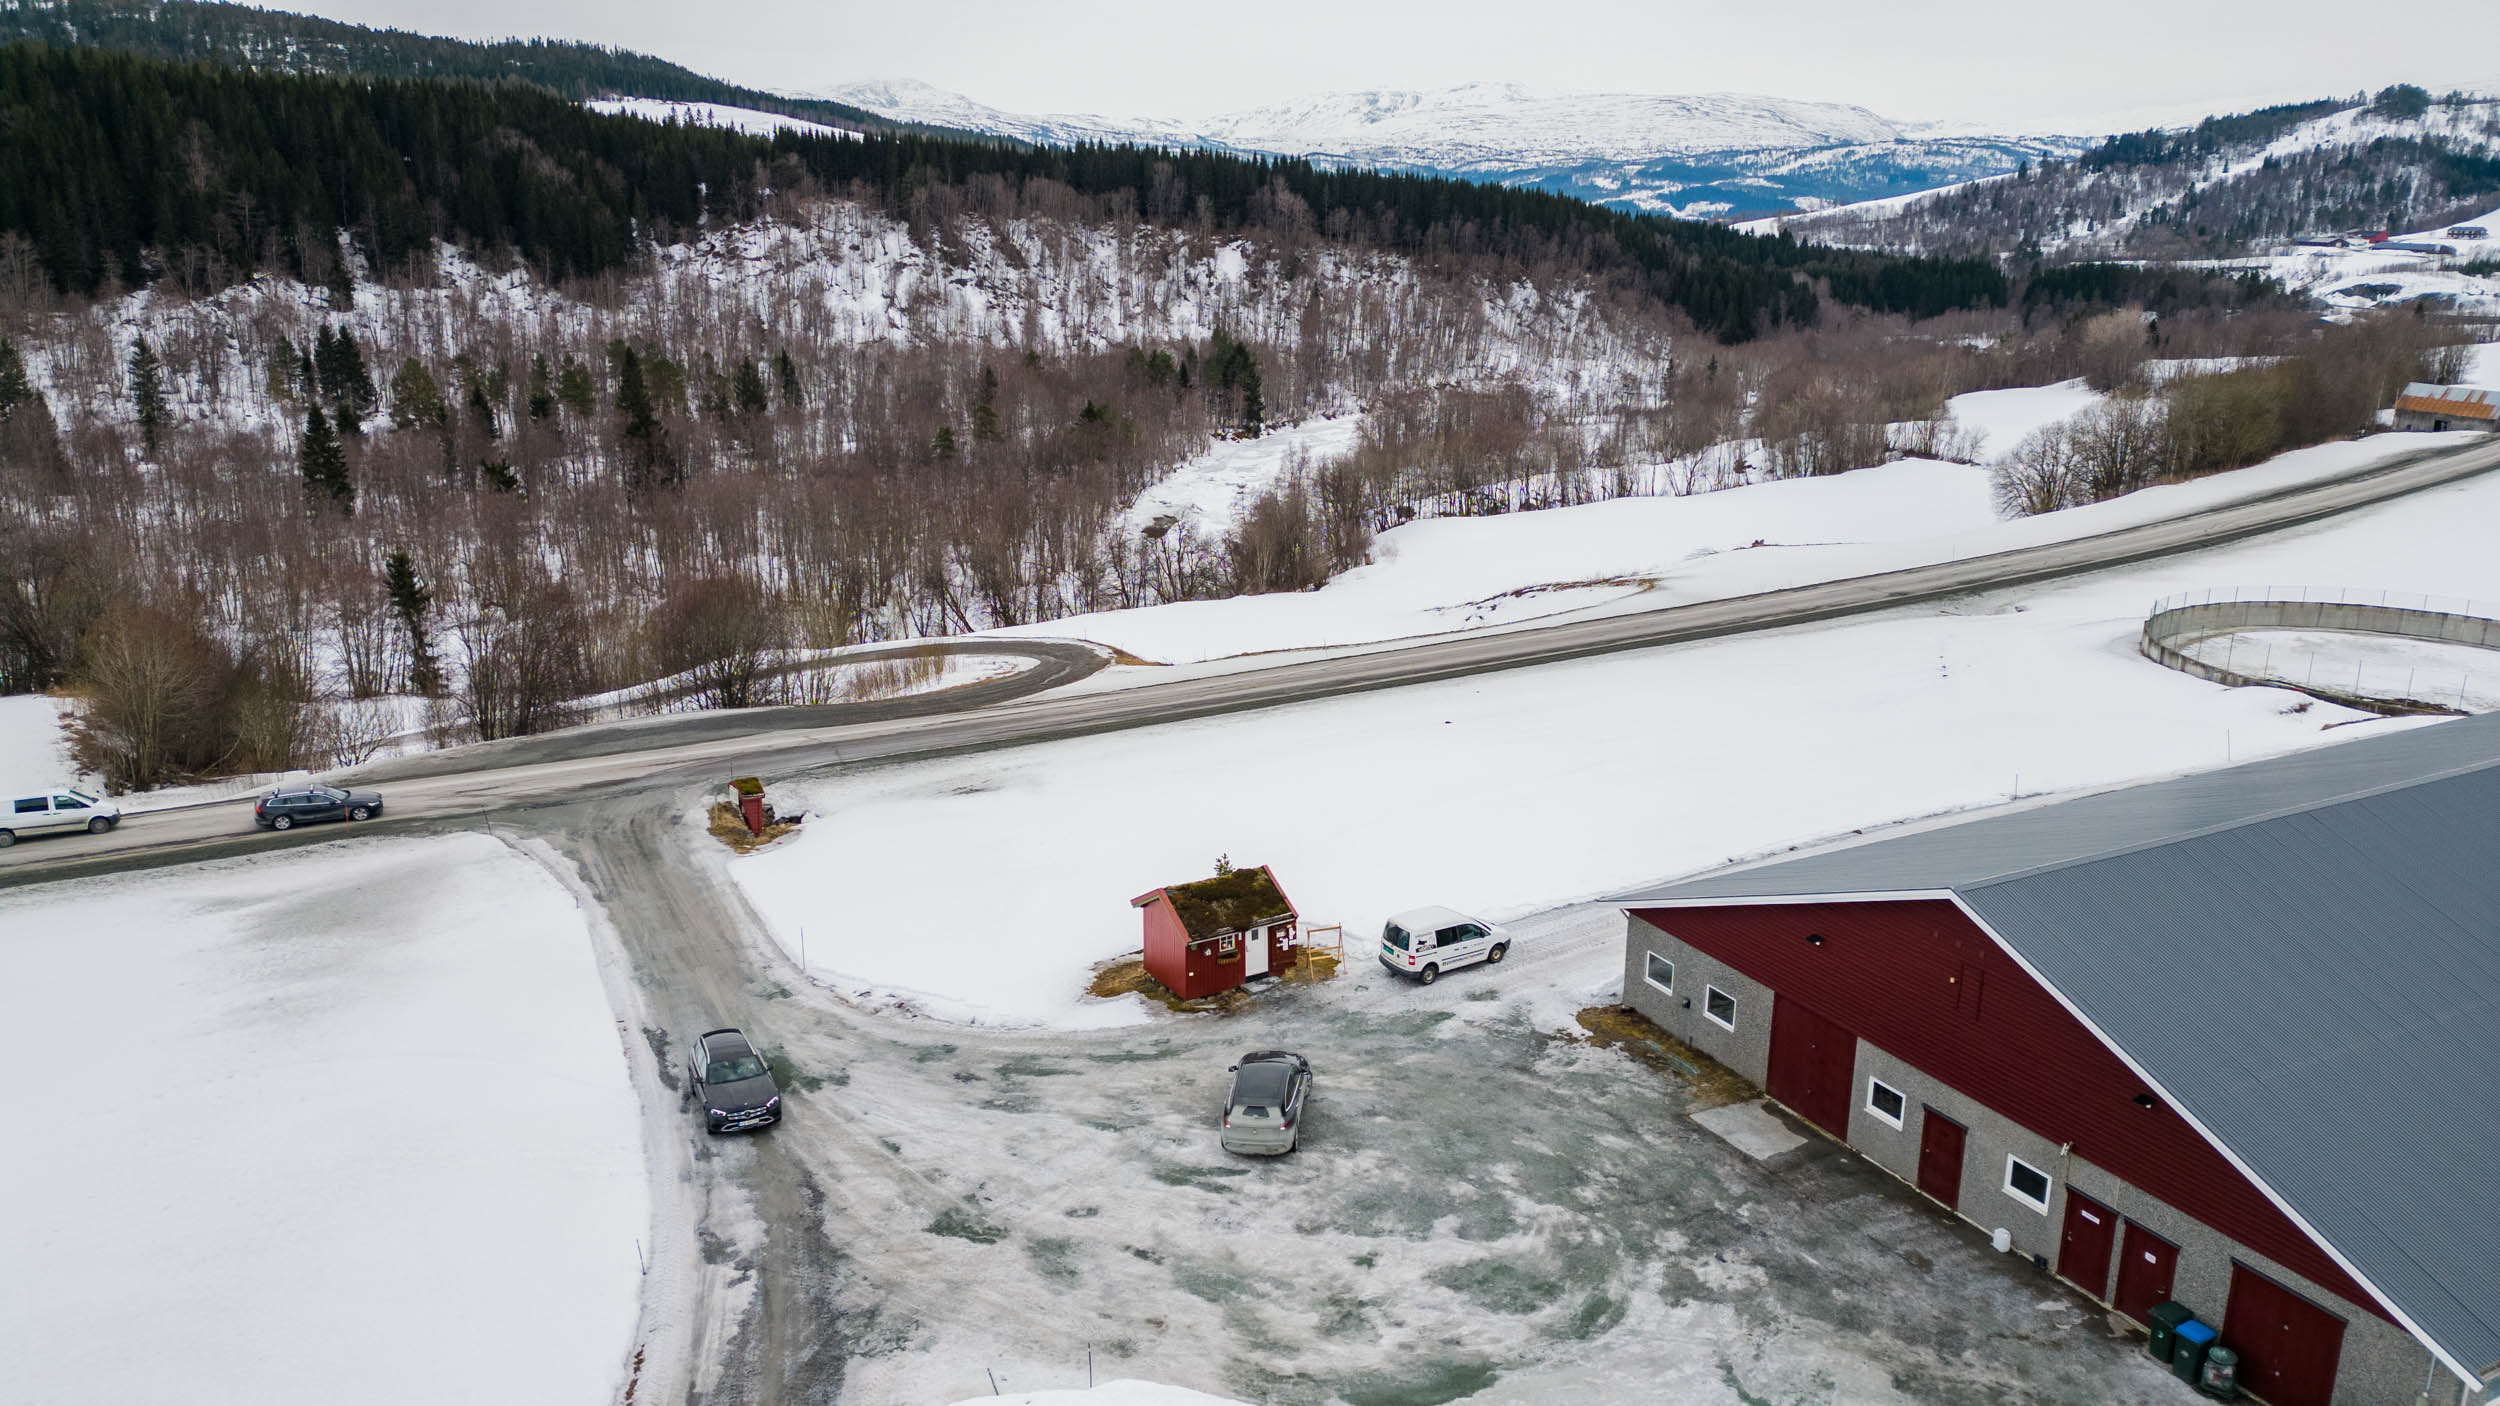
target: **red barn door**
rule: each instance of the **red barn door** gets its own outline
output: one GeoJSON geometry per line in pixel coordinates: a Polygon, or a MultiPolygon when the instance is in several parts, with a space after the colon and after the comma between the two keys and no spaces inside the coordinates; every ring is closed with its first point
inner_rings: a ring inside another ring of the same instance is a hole
{"type": "Polygon", "coordinates": [[[1965,1157],[1966,1131],[1964,1126],[1940,1114],[1931,1107],[1922,1106],[1922,1130],[1917,1188],[1951,1210],[1957,1210],[1965,1157]]]}
{"type": "Polygon", "coordinates": [[[2131,1221],[2125,1227],[2122,1258],[2113,1305],[2120,1313],[2139,1323],[2148,1323],[2151,1308],[2170,1299],[2178,1251],[2176,1246],[2131,1221]]]}
{"type": "Polygon", "coordinates": [[[2108,1293],[2110,1269],[2118,1218],[2107,1207],[2069,1189],[2057,1268],[2059,1276],[2084,1289],[2093,1299],[2104,1299],[2108,1293]]]}
{"type": "Polygon", "coordinates": [[[2338,1367],[2344,1321],[2235,1261],[2222,1339],[2239,1354],[2241,1387],[2277,1406],[2329,1406],[2338,1367]]]}
{"type": "Polygon", "coordinates": [[[1771,1096],[1845,1142],[1854,1086],[1855,1034],[1784,996],[1775,1000],[1769,1064],[1768,1091],[1771,1096]]]}

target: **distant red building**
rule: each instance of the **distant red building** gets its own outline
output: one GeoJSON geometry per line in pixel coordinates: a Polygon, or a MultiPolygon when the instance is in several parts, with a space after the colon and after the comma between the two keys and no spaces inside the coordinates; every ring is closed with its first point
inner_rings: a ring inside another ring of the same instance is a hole
{"type": "Polygon", "coordinates": [[[1283,972],[1299,960],[1298,915],[1267,866],[1234,869],[1209,879],[1154,889],[1131,900],[1144,914],[1144,966],[1150,976],[1183,999],[1194,999],[1237,987],[1254,977],[1283,972]]]}

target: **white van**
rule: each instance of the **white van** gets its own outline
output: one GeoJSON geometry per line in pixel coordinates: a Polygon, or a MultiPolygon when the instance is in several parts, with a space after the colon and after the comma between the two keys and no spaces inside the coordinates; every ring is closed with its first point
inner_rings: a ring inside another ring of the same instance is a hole
{"type": "Polygon", "coordinates": [[[0,847],[9,846],[21,838],[79,830],[100,834],[117,826],[122,815],[117,804],[72,788],[62,787],[36,792],[14,792],[0,809],[0,847]]]}
{"type": "Polygon", "coordinates": [[[1445,971],[1478,963],[1500,963],[1506,956],[1511,936],[1496,925],[1441,907],[1425,907],[1395,915],[1384,927],[1380,960],[1390,971],[1430,985],[1445,971]]]}

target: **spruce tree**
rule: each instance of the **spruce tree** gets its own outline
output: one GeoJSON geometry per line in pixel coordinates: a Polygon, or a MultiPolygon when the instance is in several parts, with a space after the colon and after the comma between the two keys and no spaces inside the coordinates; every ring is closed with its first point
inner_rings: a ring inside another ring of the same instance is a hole
{"type": "Polygon", "coordinates": [[[353,412],[356,419],[360,420],[375,408],[377,395],[374,381],[358,344],[350,332],[342,330],[336,339],[344,386],[338,402],[353,412]]]}
{"type": "Polygon", "coordinates": [[[531,358],[526,389],[528,412],[533,420],[543,421],[553,414],[556,404],[556,397],[551,387],[549,368],[543,353],[534,353],[531,358]]]}
{"type": "Polygon", "coordinates": [[[625,442],[627,486],[635,489],[676,482],[664,428],[659,421],[654,398],[646,380],[644,358],[620,342],[611,347],[611,357],[618,373],[617,409],[624,421],[622,436],[625,442]]]}
{"type": "Polygon", "coordinates": [[[390,414],[393,425],[402,430],[422,427],[439,429],[446,422],[448,411],[437,382],[422,362],[410,357],[392,378],[390,414]]]}
{"type": "Polygon", "coordinates": [[[338,428],[352,434],[359,428],[359,421],[373,410],[376,398],[374,384],[358,345],[349,331],[323,328],[317,336],[313,358],[320,399],[332,406],[338,415],[338,428]]]}
{"type": "Polygon", "coordinates": [[[568,358],[558,379],[557,398],[562,405],[578,418],[587,419],[596,413],[596,393],[595,384],[587,368],[575,360],[568,358]]]}
{"type": "Polygon", "coordinates": [[[1002,435],[995,404],[998,380],[994,369],[985,365],[982,372],[981,385],[973,410],[973,436],[977,442],[996,442],[1002,435]]]}
{"type": "Polygon", "coordinates": [[[410,683],[415,692],[429,696],[438,695],[442,686],[441,672],[431,650],[428,614],[432,600],[431,593],[420,581],[406,551],[392,551],[385,562],[385,590],[392,610],[401,622],[410,640],[410,683]]]}
{"type": "Polygon", "coordinates": [[[489,399],[488,386],[483,378],[473,375],[467,378],[467,391],[465,402],[470,420],[477,430],[489,441],[500,439],[500,427],[493,400],[489,399]]]}
{"type": "Polygon", "coordinates": [[[161,434],[168,418],[163,392],[160,362],[146,338],[137,339],[128,362],[129,388],[145,451],[152,458],[157,452],[161,434]]]}
{"type": "Polygon", "coordinates": [[[775,354],[775,370],[782,402],[784,408],[795,408],[803,402],[802,390],[795,364],[785,348],[775,354]]]}
{"type": "Polygon", "coordinates": [[[280,334],[276,340],[269,357],[266,375],[266,387],[271,398],[283,402],[291,402],[299,392],[297,377],[300,357],[290,339],[280,334]]]}
{"type": "Polygon", "coordinates": [[[1241,432],[1246,438],[1254,438],[1263,433],[1265,411],[1261,376],[1255,358],[1248,356],[1245,348],[1245,362],[1240,375],[1240,388],[1242,393],[1241,432]]]}
{"type": "Polygon", "coordinates": [[[737,411],[743,415],[760,415],[768,409],[766,386],[760,369],[751,357],[741,361],[735,373],[734,396],[737,411]]]}
{"type": "Polygon", "coordinates": [[[62,465],[58,451],[57,428],[45,400],[28,381],[21,356],[11,342],[0,338],[0,467],[26,466],[58,469],[62,465]]]}
{"type": "Polygon", "coordinates": [[[353,513],[354,491],[349,478],[344,448],[319,405],[308,408],[306,423],[299,451],[299,464],[308,503],[316,513],[325,508],[335,508],[343,513],[353,513]]]}

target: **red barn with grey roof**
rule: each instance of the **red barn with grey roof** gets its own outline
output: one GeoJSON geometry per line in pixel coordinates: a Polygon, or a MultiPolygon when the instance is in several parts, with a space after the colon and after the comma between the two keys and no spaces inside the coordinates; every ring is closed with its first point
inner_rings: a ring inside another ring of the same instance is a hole
{"type": "Polygon", "coordinates": [[[2137,1320],[2165,1299],[2186,1305],[2240,1355],[2242,1385],[2275,1406],[2461,1406],[2500,1382],[2500,1205],[2490,1161],[2500,1142],[2500,935],[2500,715],[2483,715],[2179,779],[1897,834],[1627,893],[1626,1003],[1749,1079],[1802,1116],[2094,1298],[2137,1320]]]}

